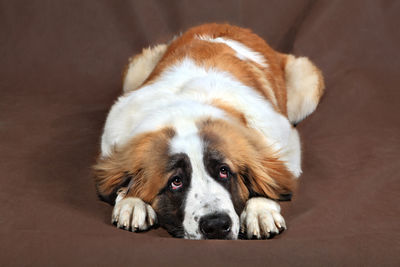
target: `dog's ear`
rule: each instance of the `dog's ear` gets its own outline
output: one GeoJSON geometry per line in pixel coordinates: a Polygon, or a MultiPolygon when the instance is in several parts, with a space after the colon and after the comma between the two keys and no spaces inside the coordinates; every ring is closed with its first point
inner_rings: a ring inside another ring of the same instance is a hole
{"type": "Polygon", "coordinates": [[[301,121],[307,116],[311,114],[316,108],[324,91],[324,80],[321,72],[307,57],[300,57],[296,58],[295,56],[291,55],[280,54],[282,58],[282,68],[285,74],[285,80],[287,91],[287,107],[288,117],[291,123],[295,125],[301,121]]]}
{"type": "Polygon", "coordinates": [[[94,178],[98,196],[102,200],[109,203],[114,206],[117,195],[117,191],[122,187],[126,187],[129,183],[133,177],[132,173],[125,169],[122,162],[118,160],[118,153],[112,153],[111,156],[105,157],[99,157],[97,164],[93,166],[93,170],[94,178]]]}
{"type": "Polygon", "coordinates": [[[100,156],[97,163],[93,168],[95,177],[94,177],[98,193],[101,199],[112,204],[114,203],[117,192],[121,187],[125,187],[129,185],[127,196],[137,197],[150,203],[158,192],[159,188],[162,184],[169,148],[169,140],[174,136],[174,131],[169,128],[166,128],[159,131],[145,133],[134,138],[124,145],[118,148],[114,148],[113,151],[106,156],[100,156]]]}
{"type": "Polygon", "coordinates": [[[296,180],[291,172],[289,172],[283,162],[276,157],[266,157],[259,159],[249,160],[246,169],[246,173],[244,178],[249,191],[250,197],[255,196],[262,196],[281,201],[287,201],[291,199],[292,193],[296,186],[296,180]]]}
{"type": "MultiPolygon", "coordinates": [[[[139,142],[133,142],[118,150],[115,148],[111,154],[105,157],[100,156],[97,162],[93,167],[94,174],[94,178],[98,195],[100,199],[113,205],[115,204],[115,200],[118,194],[118,190],[124,187],[128,187],[126,195],[140,198],[145,201],[145,190],[143,190],[146,182],[145,176],[147,168],[151,171],[143,160],[143,156],[141,150],[143,144],[139,142]]],[[[149,151],[153,151],[148,149],[147,149],[149,151]]]]}

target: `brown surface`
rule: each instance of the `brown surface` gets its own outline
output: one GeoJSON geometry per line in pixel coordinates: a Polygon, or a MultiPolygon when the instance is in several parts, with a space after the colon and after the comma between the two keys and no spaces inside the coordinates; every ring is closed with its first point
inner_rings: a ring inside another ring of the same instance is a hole
{"type": "Polygon", "coordinates": [[[206,266],[217,265],[302,265],[306,266],[355,265],[400,265],[399,236],[400,119],[398,102],[400,98],[399,53],[400,1],[269,1],[130,1],[50,1],[0,1],[0,8],[0,251],[0,266],[118,265],[160,264],[206,266]],[[327,91],[317,111],[298,126],[302,138],[304,150],[303,174],[298,192],[292,202],[284,204],[284,214],[290,229],[277,238],[265,241],[190,241],[171,238],[162,228],[139,235],[110,226],[111,207],[97,200],[90,176],[90,167],[97,153],[101,131],[107,112],[121,89],[120,72],[128,57],[145,46],[166,40],[174,34],[193,25],[211,21],[226,21],[251,28],[278,50],[308,56],[324,71],[327,91]]]}

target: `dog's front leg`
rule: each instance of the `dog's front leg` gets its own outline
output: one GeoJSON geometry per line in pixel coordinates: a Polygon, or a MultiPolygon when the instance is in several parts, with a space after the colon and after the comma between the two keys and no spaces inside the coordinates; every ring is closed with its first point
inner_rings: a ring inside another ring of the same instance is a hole
{"type": "Polygon", "coordinates": [[[277,234],[281,233],[286,227],[285,221],[280,212],[280,206],[276,201],[262,197],[255,197],[248,200],[244,209],[240,217],[241,227],[241,232],[245,234],[248,239],[261,239],[270,238],[277,234]]]}
{"type": "Polygon", "coordinates": [[[116,225],[119,228],[132,231],[134,232],[139,231],[143,231],[147,230],[153,226],[157,221],[157,217],[155,212],[151,206],[139,198],[134,197],[126,196],[127,188],[121,188],[116,199],[114,208],[112,214],[112,223],[116,225]]]}

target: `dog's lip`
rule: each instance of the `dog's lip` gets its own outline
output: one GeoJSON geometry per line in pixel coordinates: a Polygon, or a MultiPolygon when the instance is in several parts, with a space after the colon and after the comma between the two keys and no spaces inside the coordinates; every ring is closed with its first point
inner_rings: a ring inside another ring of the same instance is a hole
{"type": "MultiPolygon", "coordinates": [[[[186,232],[185,233],[183,237],[184,239],[193,240],[233,240],[244,239],[244,234],[242,238],[240,232],[236,234],[235,235],[232,231],[226,238],[222,239],[208,239],[202,234],[201,233],[199,238],[193,238],[193,236],[186,232]]],[[[230,228],[227,230],[231,231],[232,227],[228,227],[230,228]]]]}

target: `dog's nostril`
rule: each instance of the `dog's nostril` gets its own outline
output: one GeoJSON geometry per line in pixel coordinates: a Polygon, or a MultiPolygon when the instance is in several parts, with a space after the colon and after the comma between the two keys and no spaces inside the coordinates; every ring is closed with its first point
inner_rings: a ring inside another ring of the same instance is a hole
{"type": "Polygon", "coordinates": [[[229,221],[229,223],[227,222],[226,224],[222,226],[222,230],[225,231],[230,231],[230,227],[231,225],[229,221]]]}
{"type": "Polygon", "coordinates": [[[201,217],[199,224],[199,226],[200,230],[207,239],[225,239],[228,235],[230,233],[231,229],[232,222],[228,214],[224,213],[214,213],[201,217]]]}

